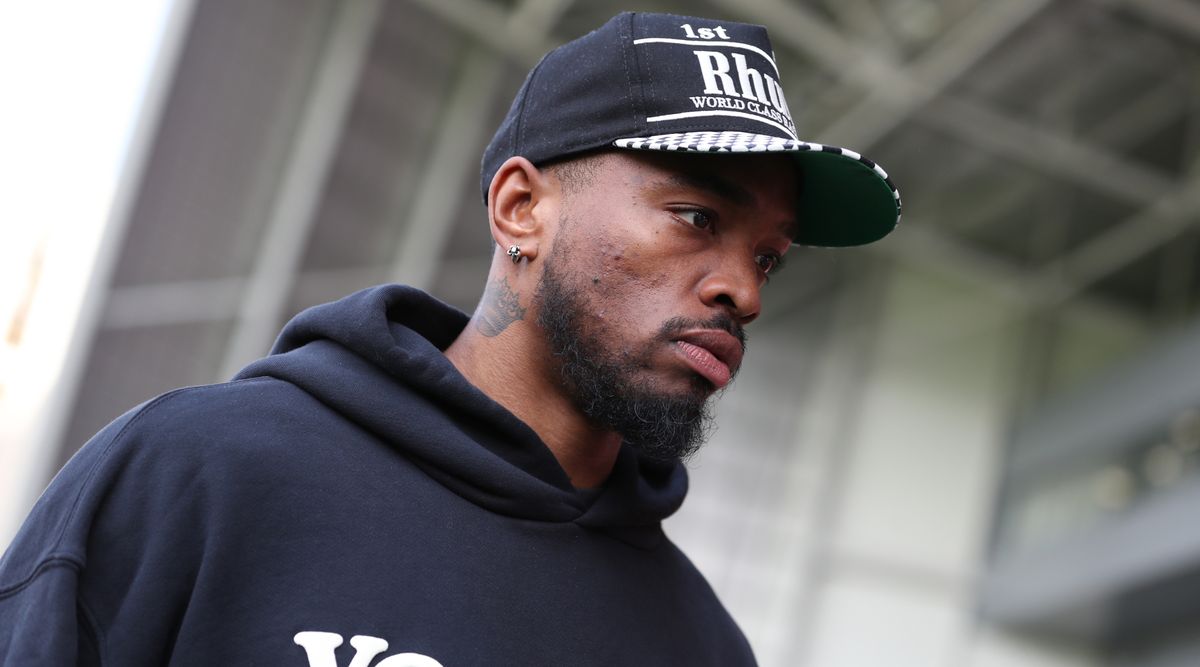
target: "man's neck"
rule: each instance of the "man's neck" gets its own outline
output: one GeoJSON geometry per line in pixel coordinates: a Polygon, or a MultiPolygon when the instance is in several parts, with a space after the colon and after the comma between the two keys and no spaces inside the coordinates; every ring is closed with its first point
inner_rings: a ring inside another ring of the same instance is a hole
{"type": "Polygon", "coordinates": [[[540,340],[529,334],[530,322],[522,322],[504,330],[501,335],[488,336],[483,333],[491,325],[477,312],[462,333],[446,351],[447,358],[473,384],[532,428],[551,451],[576,488],[589,488],[601,485],[612,471],[621,443],[621,437],[614,432],[597,428],[582,415],[567,396],[550,363],[549,354],[540,340]]]}

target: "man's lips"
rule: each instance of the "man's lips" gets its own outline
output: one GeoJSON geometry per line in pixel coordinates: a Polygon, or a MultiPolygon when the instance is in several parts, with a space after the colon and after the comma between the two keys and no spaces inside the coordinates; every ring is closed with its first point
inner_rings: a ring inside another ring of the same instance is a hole
{"type": "Polygon", "coordinates": [[[740,365],[743,353],[742,343],[731,334],[725,331],[709,329],[687,331],[673,338],[676,348],[691,368],[706,379],[718,389],[726,386],[740,365]]]}

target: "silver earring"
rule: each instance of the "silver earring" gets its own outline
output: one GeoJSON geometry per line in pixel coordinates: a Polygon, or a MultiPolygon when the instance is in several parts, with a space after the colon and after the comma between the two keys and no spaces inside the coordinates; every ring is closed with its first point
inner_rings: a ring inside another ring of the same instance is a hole
{"type": "Polygon", "coordinates": [[[521,256],[521,251],[518,245],[512,245],[507,249],[507,254],[512,260],[513,264],[519,263],[521,256]]]}

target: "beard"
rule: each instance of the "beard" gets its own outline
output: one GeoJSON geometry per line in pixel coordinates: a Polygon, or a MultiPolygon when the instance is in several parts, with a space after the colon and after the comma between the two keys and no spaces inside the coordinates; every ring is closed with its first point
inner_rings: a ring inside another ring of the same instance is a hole
{"type": "Polygon", "coordinates": [[[673,318],[664,323],[654,337],[640,350],[612,349],[619,335],[587,322],[588,297],[580,287],[570,284],[568,275],[558,270],[559,264],[567,265],[564,252],[553,259],[547,258],[541,283],[535,295],[539,324],[546,336],[572,404],[593,424],[617,433],[644,457],[661,461],[684,461],[696,452],[711,432],[712,418],[709,399],[714,387],[699,375],[692,376],[689,390],[669,393],[641,375],[651,367],[650,360],[659,346],[672,344],[672,336],[690,328],[713,328],[729,331],[745,346],[745,332],[730,316],[720,315],[707,321],[673,318]]]}

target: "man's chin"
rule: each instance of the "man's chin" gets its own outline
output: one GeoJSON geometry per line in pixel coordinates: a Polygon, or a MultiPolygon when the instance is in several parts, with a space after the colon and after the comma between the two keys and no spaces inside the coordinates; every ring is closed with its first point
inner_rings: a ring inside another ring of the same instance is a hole
{"type": "Polygon", "coordinates": [[[694,387],[689,391],[666,393],[627,392],[605,407],[614,410],[606,415],[607,427],[621,434],[625,441],[645,457],[662,461],[685,461],[700,448],[710,432],[712,420],[708,400],[713,390],[710,385],[704,388],[694,387]]]}

